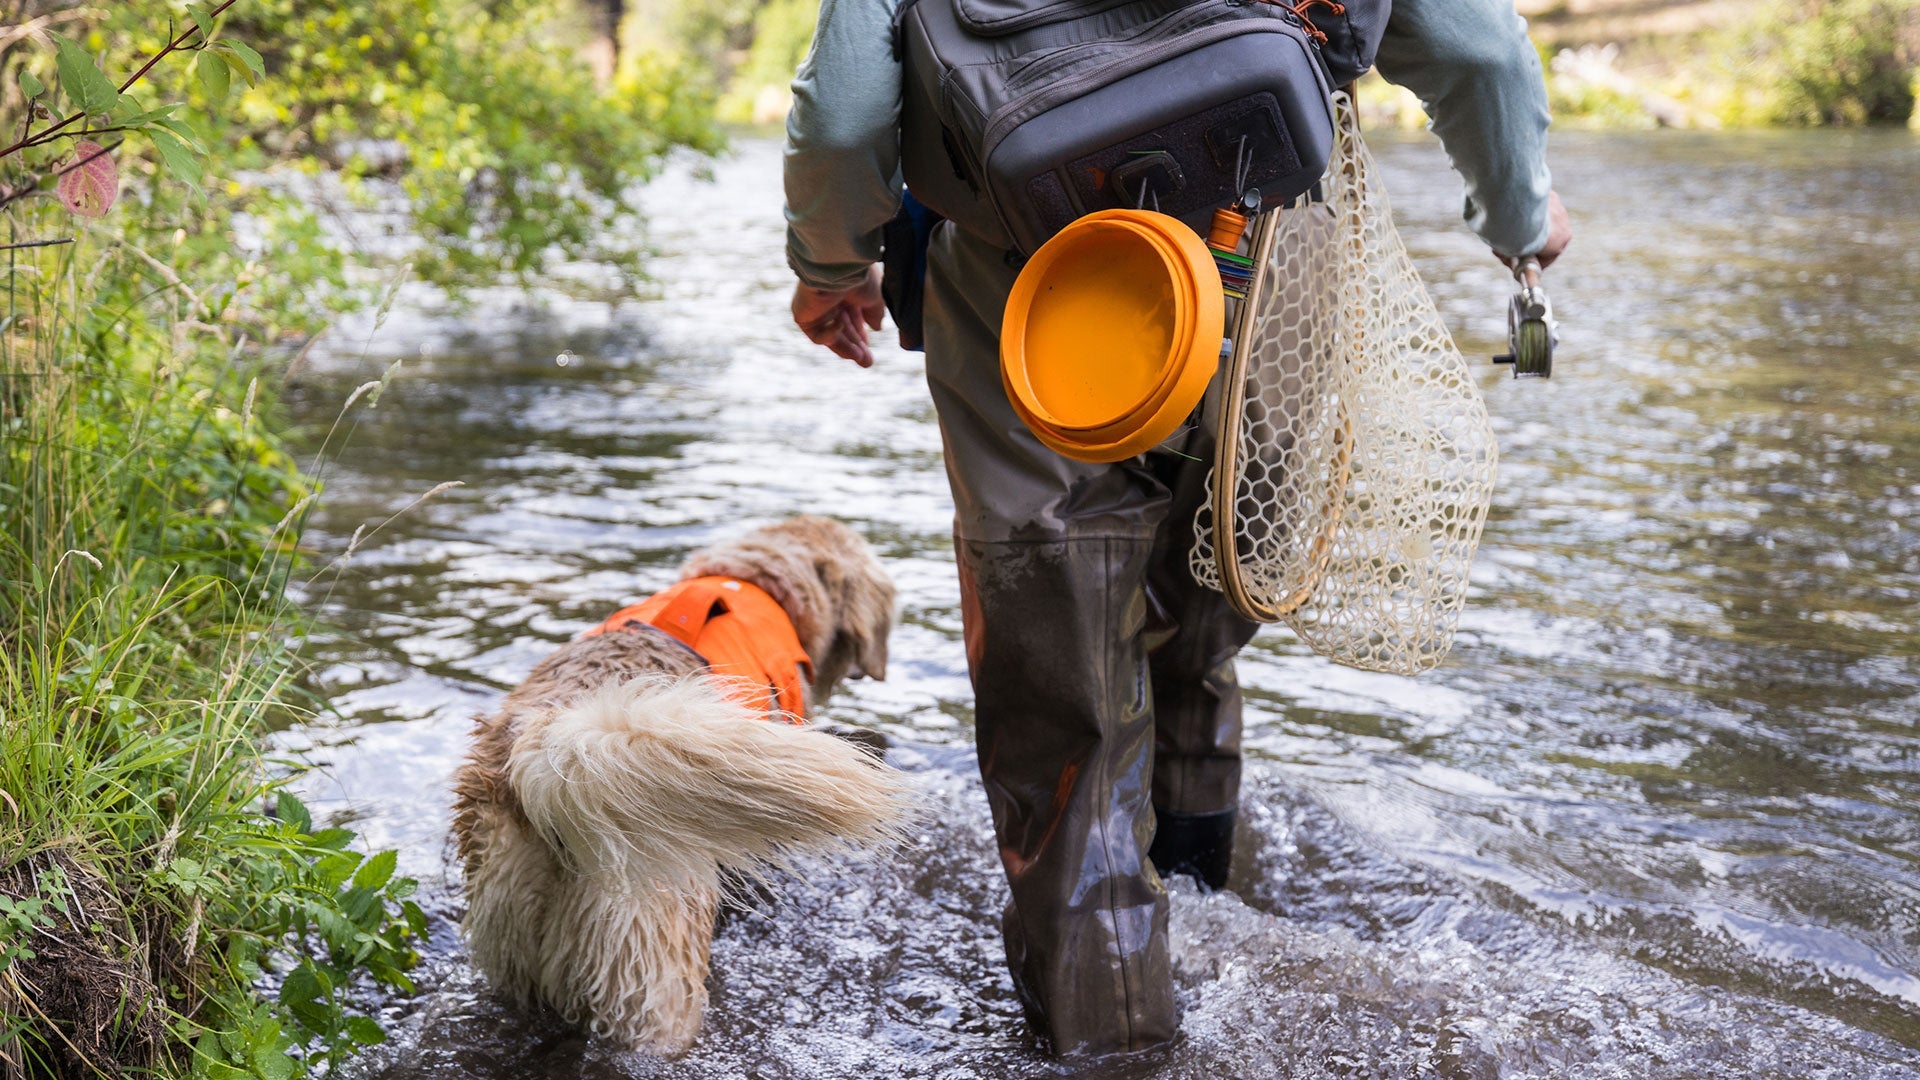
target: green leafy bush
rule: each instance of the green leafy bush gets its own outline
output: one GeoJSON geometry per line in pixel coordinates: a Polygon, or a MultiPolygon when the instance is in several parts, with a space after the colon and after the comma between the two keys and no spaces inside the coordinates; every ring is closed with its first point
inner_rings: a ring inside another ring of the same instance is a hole
{"type": "Polygon", "coordinates": [[[702,83],[683,66],[652,56],[631,57],[610,87],[601,90],[585,64],[565,61],[574,47],[561,36],[564,24],[554,5],[526,0],[381,0],[323,9],[289,0],[258,0],[234,11],[234,29],[257,43],[277,78],[271,91],[245,94],[226,139],[259,160],[340,161],[349,180],[392,172],[408,196],[421,242],[412,259],[414,273],[444,285],[509,278],[534,281],[557,261],[585,259],[620,267],[632,281],[640,276],[641,231],[624,198],[676,144],[718,148],[702,83]]]}
{"type": "Polygon", "coordinates": [[[1775,122],[1804,125],[1858,125],[1905,123],[1914,112],[1914,73],[1920,62],[1920,3],[1915,0],[1782,0],[1754,25],[1757,68],[1768,87],[1769,118],[1775,122]]]}
{"type": "MultiPolygon", "coordinates": [[[[693,60],[630,52],[611,86],[598,87],[585,63],[570,62],[569,22],[554,5],[526,0],[376,0],[356,6],[319,9],[290,0],[247,0],[199,10],[222,44],[205,50],[190,42],[193,61],[157,65],[134,89],[120,95],[104,76],[68,85],[67,71],[129,70],[195,26],[183,16],[173,25],[144,4],[64,9],[47,16],[70,40],[52,55],[33,47],[34,34],[0,40],[0,114],[18,116],[40,104],[64,110],[110,104],[110,124],[73,125],[105,140],[143,197],[125,201],[115,222],[129,241],[141,246],[194,280],[231,282],[247,295],[228,315],[267,336],[317,329],[329,312],[366,299],[372,279],[350,273],[354,263],[389,259],[391,250],[356,250],[356,238],[321,227],[310,195],[337,167],[347,203],[385,181],[398,185],[418,241],[404,257],[415,275],[454,289],[479,282],[540,280],[558,263],[587,259],[619,269],[621,289],[642,278],[643,230],[626,197],[676,145],[718,150],[709,79],[693,60]],[[152,183],[164,172],[185,183],[152,183]]],[[[70,148],[59,138],[14,155],[21,166],[43,170],[70,148]]]]}
{"type": "Polygon", "coordinates": [[[719,105],[720,118],[734,123],[763,122],[783,115],[790,102],[788,87],[811,44],[819,4],[810,0],[771,0],[756,11],[751,24],[751,45],[739,66],[734,70],[729,87],[719,105]]]}
{"type": "Polygon", "coordinates": [[[371,289],[344,237],[305,204],[312,192],[399,193],[418,246],[403,258],[444,286],[539,277],[563,260],[596,259],[637,278],[643,237],[623,198],[677,144],[714,148],[707,78],[660,54],[631,51],[607,88],[570,62],[552,7],[532,0],[375,0],[345,9],[270,0],[80,6],[23,0],[0,21],[0,240],[7,306],[0,313],[0,1054],[32,1075],[146,1074],[271,1080],[328,1070],[384,1035],[363,1002],[379,986],[405,991],[425,919],[391,853],[358,854],[347,831],[320,827],[286,789],[290,766],[266,760],[261,733],[301,717],[292,690],[303,623],[286,599],[305,511],[319,492],[282,449],[256,343],[314,329],[371,289]]]}

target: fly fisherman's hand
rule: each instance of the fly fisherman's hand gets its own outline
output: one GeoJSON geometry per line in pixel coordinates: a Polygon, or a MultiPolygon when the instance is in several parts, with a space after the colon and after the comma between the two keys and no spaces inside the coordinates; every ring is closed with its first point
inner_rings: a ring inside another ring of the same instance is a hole
{"type": "Polygon", "coordinates": [[[866,278],[853,288],[839,291],[822,291],[797,282],[792,298],[791,309],[795,324],[816,344],[824,345],[837,355],[853,361],[862,368],[872,367],[874,357],[868,343],[868,329],[880,330],[885,309],[880,287],[881,269],[876,265],[869,268],[866,278]]]}
{"type": "MultiPolygon", "coordinates": [[[[1567,212],[1557,192],[1550,193],[1548,206],[1549,216],[1549,234],[1545,245],[1532,256],[1542,270],[1550,266],[1567,247],[1571,239],[1571,227],[1567,212]]],[[[1496,257],[1509,267],[1513,267],[1518,260],[1495,252],[1496,257]]]]}

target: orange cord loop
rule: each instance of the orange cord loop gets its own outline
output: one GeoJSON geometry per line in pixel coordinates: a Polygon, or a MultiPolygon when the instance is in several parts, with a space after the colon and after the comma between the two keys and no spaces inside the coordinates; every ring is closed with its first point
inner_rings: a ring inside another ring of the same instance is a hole
{"type": "Polygon", "coordinates": [[[1330,14],[1337,17],[1345,14],[1346,6],[1336,0],[1300,0],[1296,3],[1289,5],[1282,0],[1265,0],[1290,11],[1301,20],[1305,32],[1318,44],[1324,45],[1329,37],[1313,23],[1308,11],[1317,4],[1325,6],[1330,14]]]}

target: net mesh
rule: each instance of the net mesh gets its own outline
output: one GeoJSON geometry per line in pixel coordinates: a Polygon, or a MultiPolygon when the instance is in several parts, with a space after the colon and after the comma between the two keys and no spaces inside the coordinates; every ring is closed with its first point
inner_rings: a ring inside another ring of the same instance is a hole
{"type": "Polygon", "coordinates": [[[1336,146],[1319,199],[1260,215],[1253,252],[1261,274],[1234,320],[1234,352],[1225,372],[1212,500],[1199,511],[1191,568],[1200,583],[1222,590],[1243,615],[1292,628],[1316,653],[1357,668],[1410,674],[1430,669],[1447,653],[1467,590],[1469,569],[1488,511],[1497,464],[1496,440],[1478,391],[1391,221],[1386,192],[1360,134],[1351,100],[1336,95],[1336,146]]]}

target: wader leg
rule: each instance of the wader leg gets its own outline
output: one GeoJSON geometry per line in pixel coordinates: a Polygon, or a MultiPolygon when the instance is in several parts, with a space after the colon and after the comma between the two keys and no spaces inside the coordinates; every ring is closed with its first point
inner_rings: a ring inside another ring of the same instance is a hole
{"type": "Polygon", "coordinates": [[[1144,576],[1150,544],[1138,540],[1087,539],[1053,543],[980,543],[959,541],[963,596],[968,609],[968,655],[976,690],[976,727],[981,767],[1012,895],[1003,917],[1008,959],[1017,984],[1062,1054],[1119,1052],[1170,1040],[1176,1030],[1166,937],[1167,896],[1146,855],[1155,824],[1149,798],[1153,726],[1142,641],[1144,576]]]}
{"type": "Polygon", "coordinates": [[[934,236],[926,305],[927,374],[941,424],[956,509],[956,539],[981,768],[1012,896],[1003,919],[1010,968],[1029,1011],[1060,1054],[1107,1053],[1141,1048],[1172,1038],[1176,1024],[1166,939],[1167,893],[1145,855],[1154,826],[1150,798],[1154,733],[1146,657],[1147,577],[1170,497],[1164,484],[1138,461],[1106,466],[1071,461],[1040,446],[1010,409],[998,376],[997,339],[1002,307],[1015,275],[998,253],[943,225],[934,236]]]}
{"type": "Polygon", "coordinates": [[[1195,511],[1211,496],[1207,487],[1213,432],[1202,427],[1183,448],[1187,456],[1155,455],[1149,459],[1172,495],[1169,518],[1160,531],[1147,586],[1150,607],[1148,636],[1156,732],[1152,798],[1159,819],[1150,857],[1161,874],[1190,874],[1215,889],[1225,887],[1229,874],[1241,765],[1242,699],[1233,660],[1259,626],[1235,614],[1223,594],[1194,582],[1188,560],[1193,543],[1195,511]]]}

